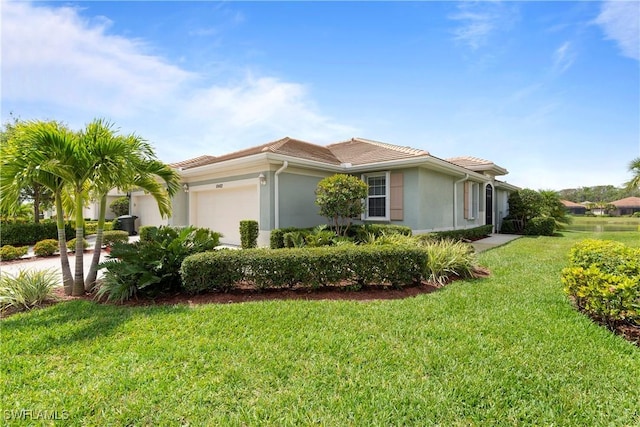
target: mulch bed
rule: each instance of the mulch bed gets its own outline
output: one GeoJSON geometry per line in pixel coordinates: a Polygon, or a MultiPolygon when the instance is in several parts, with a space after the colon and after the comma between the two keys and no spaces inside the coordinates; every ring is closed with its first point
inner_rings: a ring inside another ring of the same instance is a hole
{"type": "MultiPolygon", "coordinates": [[[[366,301],[399,299],[412,297],[437,291],[441,287],[427,282],[396,289],[386,286],[365,286],[358,290],[353,290],[347,286],[327,286],[314,289],[303,287],[297,287],[282,289],[273,289],[257,290],[249,286],[243,286],[228,292],[214,292],[192,295],[178,293],[170,295],[163,295],[152,298],[136,298],[117,304],[124,306],[145,306],[185,304],[189,305],[212,304],[223,304],[273,300],[345,300],[366,301]]],[[[61,301],[77,299],[94,300],[93,296],[88,294],[80,297],[73,297],[64,295],[63,288],[55,288],[55,296],[61,301]]]]}

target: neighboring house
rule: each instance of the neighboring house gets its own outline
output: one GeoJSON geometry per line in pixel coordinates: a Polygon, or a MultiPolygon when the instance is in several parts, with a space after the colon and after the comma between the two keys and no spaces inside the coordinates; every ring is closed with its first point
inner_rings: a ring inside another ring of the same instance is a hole
{"type": "Polygon", "coordinates": [[[622,199],[610,203],[617,208],[612,213],[612,215],[620,216],[623,215],[631,215],[636,212],[640,212],[640,197],[629,197],[622,199]]]}
{"type": "Polygon", "coordinates": [[[585,205],[581,204],[580,204],[566,200],[561,200],[561,202],[565,207],[570,214],[579,215],[583,215],[586,213],[587,209],[585,205]]]}
{"type": "Polygon", "coordinates": [[[410,227],[415,234],[445,230],[469,228],[487,224],[499,228],[502,218],[507,215],[509,194],[519,188],[494,178],[507,174],[507,170],[488,161],[471,157],[461,157],[445,160],[432,156],[426,151],[358,138],[326,146],[321,146],[286,137],[280,140],[217,157],[203,156],[173,164],[182,177],[183,190],[173,198],[173,213],[171,218],[162,220],[152,197],[141,192],[132,192],[132,214],[139,217],[139,225],[193,225],[207,228],[223,233],[222,243],[240,244],[239,222],[248,218],[259,222],[259,246],[268,246],[271,230],[286,227],[310,227],[328,222],[318,214],[319,208],[315,203],[315,190],[320,180],[339,172],[359,176],[370,186],[365,211],[359,221],[403,225],[410,227]]]}
{"type": "MultiPolygon", "coordinates": [[[[110,190],[107,195],[106,209],[105,220],[113,220],[116,216],[112,210],[111,211],[110,205],[113,201],[121,197],[126,197],[128,194],[121,192],[118,188],[110,190]]],[[[83,218],[87,219],[96,220],[99,218],[99,201],[92,200],[83,210],[83,218]]]]}

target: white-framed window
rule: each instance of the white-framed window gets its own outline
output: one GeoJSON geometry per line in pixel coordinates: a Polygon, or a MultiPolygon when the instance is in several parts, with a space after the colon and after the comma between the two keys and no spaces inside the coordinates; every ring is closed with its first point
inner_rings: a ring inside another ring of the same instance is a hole
{"type": "Polygon", "coordinates": [[[470,220],[474,220],[478,216],[479,208],[479,187],[478,183],[470,181],[466,181],[464,187],[464,218],[470,220]]]}
{"type": "Polygon", "coordinates": [[[362,176],[362,178],[368,186],[368,195],[365,201],[365,212],[362,219],[369,220],[384,220],[388,221],[390,217],[390,176],[389,172],[381,172],[379,173],[366,174],[362,176]]]}

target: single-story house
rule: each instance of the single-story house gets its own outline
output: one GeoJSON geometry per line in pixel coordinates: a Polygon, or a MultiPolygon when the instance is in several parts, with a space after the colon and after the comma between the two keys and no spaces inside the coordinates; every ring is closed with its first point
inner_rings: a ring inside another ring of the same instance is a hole
{"type": "MultiPolygon", "coordinates": [[[[109,207],[112,202],[117,199],[122,197],[126,197],[128,195],[115,187],[107,193],[107,206],[105,216],[105,220],[111,220],[117,217],[115,214],[109,207]]],[[[94,220],[99,218],[99,201],[91,200],[88,205],[84,207],[83,212],[83,217],[94,220]]]]}
{"type": "Polygon", "coordinates": [[[611,214],[617,216],[628,215],[632,215],[636,212],[640,212],[640,197],[627,197],[610,203],[617,209],[611,214]]]}
{"type": "Polygon", "coordinates": [[[570,214],[579,215],[583,215],[586,213],[587,209],[585,205],[566,200],[561,200],[561,202],[565,207],[570,214]]]}
{"type": "Polygon", "coordinates": [[[153,198],[141,192],[131,193],[131,214],[139,217],[136,225],[192,225],[209,228],[223,234],[222,243],[240,244],[239,221],[248,219],[258,221],[260,233],[258,241],[260,246],[268,246],[271,230],[286,227],[310,227],[328,222],[319,215],[319,208],[315,203],[315,190],[320,180],[337,172],[358,176],[369,185],[369,195],[365,201],[366,211],[358,221],[403,225],[410,227],[415,234],[436,231],[469,228],[491,223],[496,230],[508,212],[508,195],[519,188],[495,178],[508,174],[507,170],[489,161],[472,157],[438,158],[423,150],[359,138],[323,146],[286,137],[276,141],[220,156],[203,156],[172,164],[180,173],[184,189],[173,198],[172,218],[162,219],[153,198]]]}

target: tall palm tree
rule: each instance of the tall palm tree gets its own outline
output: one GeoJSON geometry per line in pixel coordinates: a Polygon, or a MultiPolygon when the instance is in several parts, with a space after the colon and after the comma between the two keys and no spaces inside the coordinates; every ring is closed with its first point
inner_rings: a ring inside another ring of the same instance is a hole
{"type": "Polygon", "coordinates": [[[22,189],[36,183],[50,189],[54,195],[54,199],[56,207],[56,218],[63,284],[66,294],[71,294],[73,282],[67,254],[63,201],[65,197],[65,180],[56,173],[59,164],[64,162],[73,155],[71,142],[74,136],[67,128],[56,122],[31,121],[17,123],[10,138],[4,142],[0,154],[0,202],[5,208],[17,203],[22,189]]]}
{"type": "Polygon", "coordinates": [[[634,190],[640,188],[640,156],[630,162],[629,166],[629,170],[633,175],[632,179],[626,184],[628,190],[634,190]]]}
{"type": "Polygon", "coordinates": [[[96,281],[106,213],[107,192],[116,187],[125,190],[140,188],[151,194],[157,201],[161,215],[168,217],[171,213],[171,198],[179,189],[179,176],[176,171],[156,159],[152,146],[135,134],[125,135],[118,135],[110,122],[100,119],[90,122],[80,134],[80,139],[87,150],[94,165],[92,169],[94,173],[91,178],[91,186],[94,198],[99,200],[99,215],[94,253],[88,274],[84,284],[86,291],[91,291],[96,281]]]}

